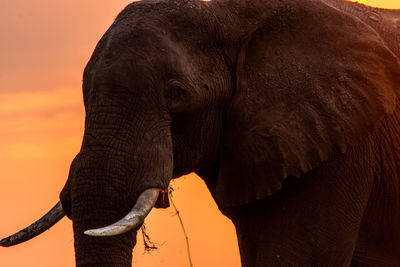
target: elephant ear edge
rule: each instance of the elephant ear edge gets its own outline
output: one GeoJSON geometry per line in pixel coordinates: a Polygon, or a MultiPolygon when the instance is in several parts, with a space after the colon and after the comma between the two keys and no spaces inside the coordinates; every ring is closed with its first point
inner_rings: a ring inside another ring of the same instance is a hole
{"type": "Polygon", "coordinates": [[[316,167],[335,153],[345,153],[348,147],[354,146],[375,129],[383,119],[385,114],[391,114],[395,110],[400,84],[400,60],[394,55],[375,31],[360,20],[322,3],[307,1],[299,8],[278,12],[253,33],[245,48],[243,62],[239,61],[237,69],[237,89],[226,115],[225,132],[218,178],[215,190],[215,197],[218,204],[225,207],[241,205],[268,197],[280,189],[285,178],[289,176],[298,177],[316,167]]]}

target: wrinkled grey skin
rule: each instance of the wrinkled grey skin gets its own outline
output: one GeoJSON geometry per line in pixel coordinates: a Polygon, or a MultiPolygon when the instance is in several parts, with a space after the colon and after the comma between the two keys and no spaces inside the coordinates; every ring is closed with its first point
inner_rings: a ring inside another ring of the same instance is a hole
{"type": "Polygon", "coordinates": [[[222,212],[232,220],[236,227],[243,267],[283,266],[400,266],[399,193],[400,152],[398,99],[400,86],[400,11],[382,10],[337,0],[271,0],[157,1],[150,0],[131,4],[124,9],[99,42],[84,72],[83,90],[86,113],[85,132],[81,151],[73,161],[68,180],[60,196],[65,213],[73,222],[77,266],[131,266],[136,231],[113,237],[90,237],[83,234],[85,230],[106,226],[120,219],[131,209],[140,193],[149,188],[167,188],[171,178],[195,171],[203,178],[222,212]]]}

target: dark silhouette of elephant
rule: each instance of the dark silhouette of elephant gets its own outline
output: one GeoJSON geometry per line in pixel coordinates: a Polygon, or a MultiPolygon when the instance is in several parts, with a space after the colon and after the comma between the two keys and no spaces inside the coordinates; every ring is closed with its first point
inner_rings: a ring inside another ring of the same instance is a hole
{"type": "Polygon", "coordinates": [[[217,0],[206,2],[191,0],[147,0],[127,5],[99,42],[84,72],[83,91],[86,112],[85,131],[81,150],[72,163],[68,179],[60,195],[61,201],[43,218],[23,231],[0,241],[1,246],[10,246],[26,240],[47,229],[66,214],[73,222],[77,266],[130,266],[138,228],[154,205],[162,189],[167,189],[171,179],[194,171],[203,178],[221,211],[232,220],[236,228],[243,267],[285,266],[400,266],[400,113],[399,109],[400,65],[400,11],[378,9],[340,0],[217,0]]]}

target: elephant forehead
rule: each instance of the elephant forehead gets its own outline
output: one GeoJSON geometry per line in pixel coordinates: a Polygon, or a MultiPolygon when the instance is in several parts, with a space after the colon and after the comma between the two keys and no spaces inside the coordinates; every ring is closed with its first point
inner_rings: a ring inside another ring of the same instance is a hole
{"type": "Polygon", "coordinates": [[[170,56],[167,55],[166,50],[162,48],[157,38],[153,38],[154,43],[159,43],[158,45],[148,43],[143,37],[135,42],[131,41],[135,38],[129,38],[125,35],[108,32],[98,44],[90,60],[85,69],[84,76],[84,84],[92,86],[97,86],[105,83],[126,86],[132,85],[132,83],[142,83],[149,79],[154,80],[156,72],[158,80],[164,78],[162,69],[167,65],[170,56]],[[140,45],[140,40],[144,41],[140,45]]]}

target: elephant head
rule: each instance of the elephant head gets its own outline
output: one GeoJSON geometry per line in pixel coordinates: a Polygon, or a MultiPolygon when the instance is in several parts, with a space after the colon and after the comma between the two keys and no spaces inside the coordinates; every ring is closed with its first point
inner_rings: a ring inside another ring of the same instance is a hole
{"type": "Polygon", "coordinates": [[[336,153],[343,152],[361,140],[380,122],[384,115],[394,110],[397,96],[394,89],[399,83],[399,61],[375,31],[357,19],[320,1],[210,1],[149,1],[131,3],[120,14],[99,42],[84,71],[83,91],[86,114],[85,129],[81,151],[72,162],[68,179],[60,195],[61,202],[47,215],[27,230],[0,242],[5,246],[27,240],[45,230],[66,214],[73,222],[77,266],[130,266],[136,231],[155,203],[160,191],[167,189],[171,179],[195,171],[204,179],[221,209],[242,205],[265,198],[278,191],[287,176],[298,176],[309,171],[336,153]]]}

